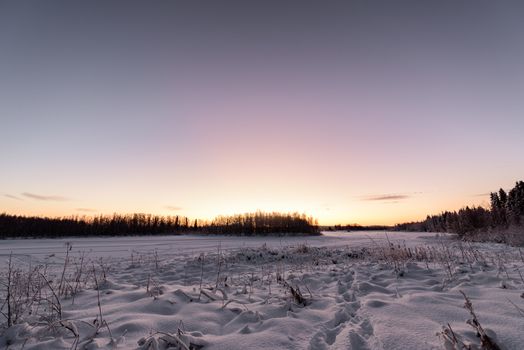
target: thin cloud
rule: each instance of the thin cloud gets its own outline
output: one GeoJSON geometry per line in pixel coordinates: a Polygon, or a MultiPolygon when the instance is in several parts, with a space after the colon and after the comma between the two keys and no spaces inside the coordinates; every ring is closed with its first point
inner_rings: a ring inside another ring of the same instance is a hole
{"type": "Polygon", "coordinates": [[[8,194],[4,194],[5,197],[16,200],[22,201],[23,199],[13,195],[8,194]]]}
{"type": "Polygon", "coordinates": [[[96,212],[96,210],[95,209],[87,208],[77,208],[74,210],[81,212],[96,212]]]}
{"type": "Polygon", "coordinates": [[[21,194],[28,198],[43,201],[67,201],[70,199],[65,197],[54,195],[40,195],[32,193],[25,192],[21,194]]]}
{"type": "Polygon", "coordinates": [[[482,193],[478,194],[474,194],[471,196],[476,197],[483,197],[488,196],[491,194],[489,193],[482,193]]]}
{"type": "Polygon", "coordinates": [[[411,195],[399,194],[382,194],[380,195],[367,196],[363,198],[362,199],[362,200],[367,201],[392,201],[397,200],[395,201],[406,199],[412,197],[411,195]]]}
{"type": "MultiPolygon", "coordinates": [[[[485,193],[481,193],[473,194],[470,196],[475,197],[481,197],[490,196],[492,192],[487,192],[485,193]]],[[[502,189],[507,193],[512,189],[502,189]]],[[[494,191],[494,193],[499,193],[498,189],[497,191],[494,191]]]]}
{"type": "Polygon", "coordinates": [[[381,202],[387,201],[387,203],[397,203],[400,201],[414,197],[414,196],[423,193],[421,192],[413,192],[411,193],[399,193],[385,194],[371,195],[359,196],[360,200],[365,201],[383,201],[381,202]]]}
{"type": "Polygon", "coordinates": [[[176,206],[165,206],[165,208],[171,211],[179,211],[183,209],[182,207],[176,206]]]}

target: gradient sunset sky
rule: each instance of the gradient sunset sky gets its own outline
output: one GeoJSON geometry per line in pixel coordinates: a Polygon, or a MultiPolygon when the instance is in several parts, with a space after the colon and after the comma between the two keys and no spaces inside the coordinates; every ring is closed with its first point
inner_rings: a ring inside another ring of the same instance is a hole
{"type": "Polygon", "coordinates": [[[199,218],[257,210],[300,211],[318,218],[321,224],[392,224],[474,204],[488,205],[488,191],[511,187],[524,176],[524,1],[431,1],[246,1],[170,2],[56,1],[0,2],[0,213],[59,216],[141,212],[199,218]]]}

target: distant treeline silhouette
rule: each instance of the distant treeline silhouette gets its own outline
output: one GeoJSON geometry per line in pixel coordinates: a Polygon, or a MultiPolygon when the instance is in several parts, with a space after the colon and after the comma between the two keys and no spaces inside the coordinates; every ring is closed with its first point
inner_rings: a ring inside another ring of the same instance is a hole
{"type": "Polygon", "coordinates": [[[342,230],[350,232],[353,231],[373,231],[390,230],[391,226],[378,225],[374,225],[364,226],[357,224],[350,224],[346,225],[342,225],[326,226],[323,228],[328,231],[342,231],[342,230]]]}
{"type": "Polygon", "coordinates": [[[92,217],[72,217],[58,218],[17,216],[5,214],[0,214],[0,237],[50,237],[73,236],[101,236],[151,234],[178,233],[187,232],[193,229],[195,224],[191,225],[187,217],[171,216],[158,216],[147,214],[134,214],[126,215],[114,214],[111,216],[104,215],[92,217]]]}
{"type": "Polygon", "coordinates": [[[491,205],[489,210],[481,207],[466,207],[458,211],[446,211],[438,215],[428,216],[424,221],[399,224],[394,227],[398,230],[412,231],[451,232],[466,236],[481,232],[502,232],[511,228],[516,228],[520,233],[524,222],[524,181],[518,181],[514,187],[507,193],[502,188],[497,192],[492,192],[490,195],[491,205]]]}
{"type": "Polygon", "coordinates": [[[268,213],[259,211],[254,213],[248,213],[229,216],[220,216],[208,224],[203,228],[205,232],[221,234],[244,235],[293,234],[319,234],[318,225],[317,221],[313,217],[308,217],[304,214],[294,213],[282,213],[276,212],[268,213]]]}
{"type": "Polygon", "coordinates": [[[34,217],[0,214],[0,238],[17,237],[52,237],[75,236],[107,236],[132,235],[180,234],[194,232],[210,234],[251,235],[276,234],[285,233],[296,234],[300,233],[305,234],[317,233],[317,226],[313,224],[314,220],[303,215],[295,214],[269,213],[258,212],[225,217],[221,216],[210,222],[195,220],[190,220],[186,217],[176,216],[159,216],[148,214],[132,214],[126,215],[114,214],[110,216],[104,215],[92,217],[66,217],[62,218],[34,217]]]}

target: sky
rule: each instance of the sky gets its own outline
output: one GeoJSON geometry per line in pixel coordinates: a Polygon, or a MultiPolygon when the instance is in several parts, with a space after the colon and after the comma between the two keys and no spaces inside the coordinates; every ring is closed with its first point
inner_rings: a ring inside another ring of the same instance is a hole
{"type": "Polygon", "coordinates": [[[524,2],[515,1],[436,1],[175,1],[82,1],[0,1],[0,211],[12,214],[58,216],[143,212],[206,219],[219,215],[263,210],[308,213],[324,224],[394,224],[469,205],[489,205],[489,191],[512,187],[515,181],[524,179],[524,2]]]}

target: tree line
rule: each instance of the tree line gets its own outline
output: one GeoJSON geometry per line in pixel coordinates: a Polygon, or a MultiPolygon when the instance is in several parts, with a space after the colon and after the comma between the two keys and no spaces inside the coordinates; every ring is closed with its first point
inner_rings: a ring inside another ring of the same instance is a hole
{"type": "Polygon", "coordinates": [[[285,213],[273,212],[269,213],[257,211],[259,212],[233,215],[229,216],[219,216],[205,226],[205,231],[209,233],[223,234],[244,235],[248,236],[253,235],[284,234],[319,234],[318,223],[313,217],[309,217],[304,214],[294,213],[285,213]]]}
{"type": "Polygon", "coordinates": [[[519,180],[509,192],[507,192],[501,188],[499,191],[490,193],[490,208],[486,209],[480,206],[463,208],[458,211],[446,211],[438,215],[427,216],[425,220],[418,222],[403,223],[395,226],[396,230],[411,231],[452,232],[464,236],[491,230],[497,230],[502,231],[512,227],[521,227],[524,223],[524,182],[519,180]]]}
{"type": "Polygon", "coordinates": [[[392,226],[378,225],[370,225],[364,226],[357,224],[349,224],[345,225],[335,224],[337,225],[329,226],[324,226],[323,229],[327,231],[346,231],[350,232],[355,231],[373,231],[390,230],[392,226]]]}
{"type": "Polygon", "coordinates": [[[220,216],[210,222],[179,216],[162,216],[147,214],[132,214],[124,215],[118,214],[90,217],[84,216],[80,217],[76,216],[59,218],[19,216],[19,215],[0,214],[0,238],[19,237],[47,237],[51,238],[69,236],[103,236],[136,235],[178,234],[189,233],[222,234],[243,235],[258,235],[283,233],[298,234],[310,234],[318,232],[315,220],[304,215],[295,214],[269,213],[258,212],[228,216],[220,216]]]}
{"type": "Polygon", "coordinates": [[[102,236],[152,234],[179,233],[186,232],[192,230],[195,223],[192,225],[187,217],[171,216],[159,216],[148,214],[132,214],[128,215],[114,214],[110,216],[106,215],[95,216],[95,217],[78,216],[58,218],[42,217],[33,217],[9,215],[4,213],[0,215],[0,238],[13,237],[51,237],[74,236],[102,236]]]}

